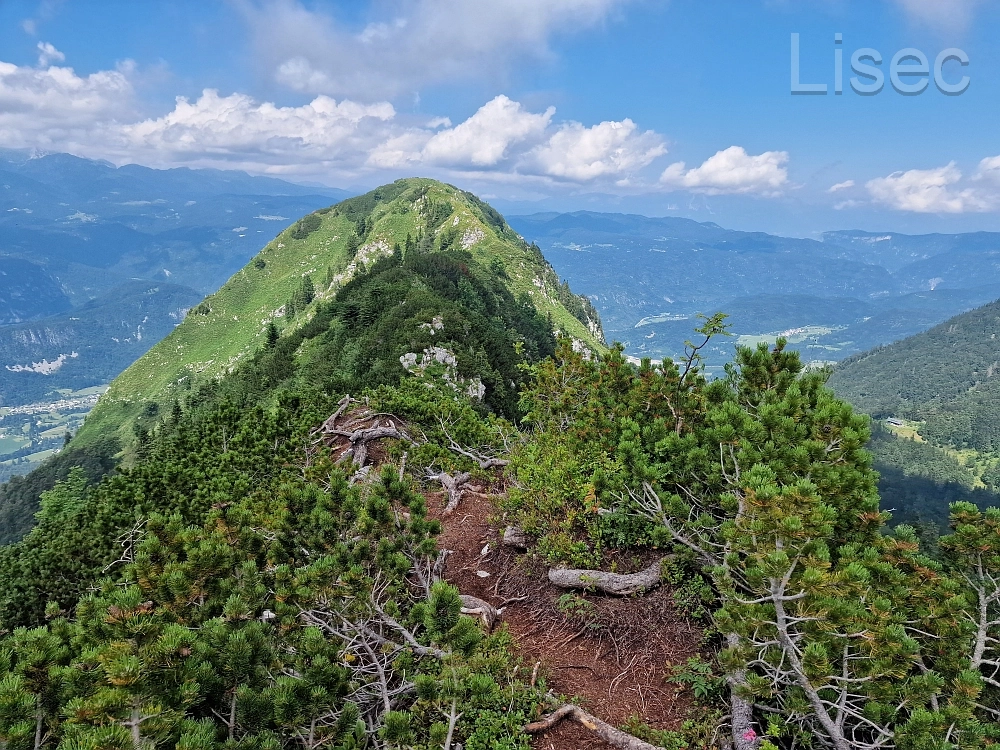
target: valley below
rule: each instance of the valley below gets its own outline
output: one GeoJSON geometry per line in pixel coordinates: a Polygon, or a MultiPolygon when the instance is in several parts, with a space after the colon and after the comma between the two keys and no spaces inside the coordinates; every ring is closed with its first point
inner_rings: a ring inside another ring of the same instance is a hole
{"type": "Polygon", "coordinates": [[[727,230],[715,224],[682,219],[578,212],[510,217],[511,225],[528,240],[536,242],[559,273],[576,289],[589,296],[601,314],[607,340],[623,342],[626,352],[635,358],[680,359],[700,316],[726,312],[733,338],[715,340],[703,354],[715,372],[732,359],[734,346],[786,338],[808,363],[827,364],[919,333],[953,316],[1000,298],[1000,234],[914,236],[854,231],[827,232],[815,240],[727,230]]]}
{"type": "Polygon", "coordinates": [[[67,433],[74,434],[101,392],[119,374],[174,329],[206,295],[212,293],[277,233],[302,214],[346,196],[344,191],[303,187],[279,180],[213,170],[158,170],[132,165],[121,167],[64,154],[40,155],[27,151],[0,150],[0,480],[26,473],[61,448],[67,433]]]}

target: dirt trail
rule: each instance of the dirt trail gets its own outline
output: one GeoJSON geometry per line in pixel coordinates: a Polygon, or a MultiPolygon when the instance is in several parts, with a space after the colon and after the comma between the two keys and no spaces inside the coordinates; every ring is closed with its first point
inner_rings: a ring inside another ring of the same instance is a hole
{"type": "MultiPolygon", "coordinates": [[[[438,546],[452,551],[444,576],[463,592],[505,608],[501,617],[514,637],[527,669],[540,662],[537,674],[556,695],[578,696],[586,710],[617,727],[634,717],[656,729],[678,729],[692,702],[687,691],[668,681],[672,667],[695,655],[702,634],[675,611],[670,587],[663,586],[643,597],[621,599],[588,594],[559,602],[567,592],[549,585],[544,567],[530,555],[519,555],[502,546],[498,532],[489,524],[495,510],[488,497],[467,493],[455,514],[442,519],[444,528],[438,546]]],[[[532,746],[537,750],[567,750],[612,748],[575,722],[563,721],[555,729],[537,736],[532,746]]],[[[445,502],[441,493],[429,493],[428,503],[432,516],[439,518],[445,502]]],[[[647,559],[629,560],[637,571],[649,563],[647,559]]]]}

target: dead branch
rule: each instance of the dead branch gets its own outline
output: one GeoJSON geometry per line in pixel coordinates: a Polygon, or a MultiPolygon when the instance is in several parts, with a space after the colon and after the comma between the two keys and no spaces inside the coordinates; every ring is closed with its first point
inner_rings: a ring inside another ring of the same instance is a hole
{"type": "Polygon", "coordinates": [[[369,444],[384,439],[394,439],[412,443],[416,443],[405,430],[403,421],[391,414],[374,413],[361,402],[346,396],[339,402],[337,410],[316,429],[311,434],[319,436],[315,443],[324,442],[331,447],[339,448],[340,452],[336,459],[337,464],[349,460],[359,469],[365,467],[368,458],[369,444]],[[360,407],[351,411],[352,407],[360,407]]]}
{"type": "Polygon", "coordinates": [[[445,742],[443,746],[443,750],[451,750],[454,732],[458,719],[460,719],[463,714],[461,713],[457,713],[457,699],[453,699],[450,713],[447,714],[449,721],[448,726],[448,730],[445,742]]]}
{"type": "Polygon", "coordinates": [[[644,592],[660,584],[662,563],[671,556],[667,556],[639,572],[628,574],[621,574],[602,571],[559,568],[550,569],[548,575],[549,582],[560,588],[594,590],[618,596],[626,596],[644,592]]]}
{"type": "Polygon", "coordinates": [[[535,734],[549,730],[564,719],[570,718],[594,733],[604,741],[622,750],[657,750],[655,746],[616,728],[587,712],[578,706],[570,704],[564,704],[547,716],[535,722],[527,724],[524,728],[525,733],[535,734]]]}
{"type": "Polygon", "coordinates": [[[337,410],[321,425],[321,430],[326,433],[332,430],[336,424],[337,420],[341,417],[348,407],[356,403],[360,403],[348,394],[344,396],[338,404],[337,410]]]}
{"type": "Polygon", "coordinates": [[[448,502],[443,512],[445,515],[449,515],[456,510],[468,485],[469,480],[471,475],[467,472],[461,472],[453,476],[443,471],[437,474],[429,475],[428,479],[434,481],[439,481],[447,492],[448,498],[448,502]]]}
{"type": "Polygon", "coordinates": [[[462,446],[454,440],[448,431],[443,420],[439,416],[439,422],[443,431],[449,442],[449,449],[476,462],[480,469],[487,470],[506,466],[510,463],[508,460],[486,455],[479,451],[466,448],[462,446]]]}
{"type": "Polygon", "coordinates": [[[419,586],[427,599],[431,599],[431,589],[434,583],[441,579],[448,556],[452,554],[451,550],[441,549],[436,558],[432,559],[425,555],[415,555],[411,557],[412,566],[411,570],[419,586]]]}
{"type": "Polygon", "coordinates": [[[123,551],[121,556],[103,568],[101,572],[105,573],[114,566],[120,564],[128,564],[133,562],[135,550],[139,543],[145,536],[144,527],[146,523],[145,519],[137,522],[131,529],[126,531],[116,538],[116,542],[122,547],[123,551]]]}
{"type": "Polygon", "coordinates": [[[461,613],[467,615],[476,616],[480,619],[487,630],[487,632],[491,632],[500,618],[500,614],[497,609],[487,602],[478,598],[468,595],[462,594],[460,598],[462,606],[461,613]]]}
{"type": "MultiPolygon", "coordinates": [[[[364,466],[367,460],[369,443],[379,440],[389,438],[412,442],[407,434],[393,425],[385,426],[380,425],[376,422],[375,426],[359,430],[349,433],[338,431],[334,433],[346,438],[351,445],[353,462],[359,468],[364,466]]],[[[346,458],[346,452],[344,453],[339,460],[346,458]]]]}

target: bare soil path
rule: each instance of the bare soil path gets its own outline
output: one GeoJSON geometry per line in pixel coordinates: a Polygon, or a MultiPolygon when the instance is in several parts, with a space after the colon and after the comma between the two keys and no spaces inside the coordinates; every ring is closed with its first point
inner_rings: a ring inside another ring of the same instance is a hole
{"type": "MultiPolygon", "coordinates": [[[[451,550],[444,576],[462,592],[504,608],[501,617],[516,641],[525,669],[537,670],[537,675],[553,693],[569,698],[578,697],[584,709],[618,728],[634,717],[656,729],[678,729],[691,707],[690,692],[669,680],[674,666],[697,654],[701,632],[676,611],[670,587],[666,584],[641,597],[621,598],[587,594],[573,595],[548,583],[546,567],[531,554],[520,554],[502,546],[500,534],[490,523],[497,513],[489,497],[467,492],[456,512],[444,518],[441,512],[447,500],[443,493],[427,493],[430,514],[444,522],[439,548],[451,550]]],[[[551,730],[535,737],[534,750],[592,750],[612,748],[575,722],[563,721],[551,730]]],[[[638,571],[649,564],[654,557],[618,560],[620,572],[638,571]]]]}

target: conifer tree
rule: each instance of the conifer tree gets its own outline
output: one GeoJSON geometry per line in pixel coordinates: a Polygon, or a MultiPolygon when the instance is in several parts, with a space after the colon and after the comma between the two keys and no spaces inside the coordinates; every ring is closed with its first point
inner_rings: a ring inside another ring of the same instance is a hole
{"type": "Polygon", "coordinates": [[[300,292],[301,302],[303,307],[309,305],[315,298],[315,288],[311,275],[307,274],[303,278],[301,283],[300,292]]]}
{"type": "Polygon", "coordinates": [[[360,245],[360,241],[358,235],[354,233],[351,233],[346,240],[345,251],[346,256],[349,261],[353,260],[357,255],[360,245]]]}
{"type": "Polygon", "coordinates": [[[273,350],[277,344],[280,335],[276,325],[272,321],[268,323],[265,333],[265,348],[268,350],[273,350]]]}

